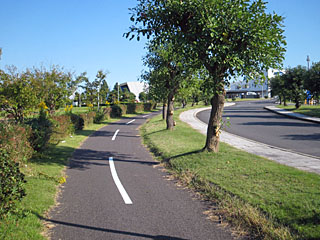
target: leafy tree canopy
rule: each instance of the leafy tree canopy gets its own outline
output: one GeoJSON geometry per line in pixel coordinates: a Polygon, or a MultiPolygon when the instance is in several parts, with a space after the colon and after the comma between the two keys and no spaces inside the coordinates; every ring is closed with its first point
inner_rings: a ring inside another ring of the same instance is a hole
{"type": "Polygon", "coordinates": [[[192,59],[198,58],[207,69],[212,77],[209,82],[209,86],[222,89],[228,78],[237,75],[252,75],[252,73],[262,73],[262,71],[271,67],[275,68],[283,61],[285,51],[284,47],[286,43],[284,39],[282,26],[283,18],[276,14],[270,14],[266,13],[266,3],[260,0],[255,1],[243,0],[214,0],[210,1],[200,0],[172,0],[168,1],[154,0],[140,0],[137,6],[131,9],[131,20],[134,24],[126,35],[132,39],[137,35],[138,41],[141,35],[146,35],[147,37],[156,36],[156,40],[160,42],[165,42],[169,39],[177,46],[185,46],[185,55],[192,59]]]}

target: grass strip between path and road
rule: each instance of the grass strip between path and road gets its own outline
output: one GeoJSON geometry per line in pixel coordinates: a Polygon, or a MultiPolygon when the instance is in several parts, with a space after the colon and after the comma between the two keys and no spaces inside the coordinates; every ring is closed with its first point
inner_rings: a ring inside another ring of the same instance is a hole
{"type": "Polygon", "coordinates": [[[320,118],[320,105],[302,105],[300,108],[296,109],[295,106],[291,105],[286,106],[280,105],[277,106],[277,107],[288,110],[288,111],[292,111],[296,113],[302,114],[313,117],[317,117],[320,118]]]}
{"type": "MultiPolygon", "coordinates": [[[[18,205],[18,209],[15,213],[11,214],[4,219],[0,221],[0,239],[20,240],[24,239],[28,240],[33,239],[46,239],[45,232],[45,228],[41,220],[46,214],[50,207],[54,205],[56,196],[58,190],[58,186],[64,182],[64,179],[68,180],[67,176],[65,176],[65,169],[68,164],[68,160],[76,149],[80,146],[85,139],[97,130],[109,123],[121,120],[119,119],[110,119],[98,124],[92,124],[85,129],[80,131],[76,131],[74,135],[67,138],[56,146],[52,146],[44,153],[35,157],[25,165],[21,167],[21,171],[25,174],[25,178],[27,182],[25,185],[26,195],[18,205]]],[[[123,117],[132,117],[137,115],[132,114],[128,114],[123,117]]],[[[46,225],[46,228],[50,228],[50,225],[46,225]]],[[[138,113],[142,115],[146,113],[138,113]]]]}
{"type": "MultiPolygon", "coordinates": [[[[220,143],[220,153],[212,153],[200,151],[205,143],[205,136],[192,129],[189,125],[182,122],[176,117],[177,125],[173,131],[166,130],[166,126],[160,115],[147,122],[141,129],[142,134],[145,143],[157,157],[178,178],[201,193],[204,198],[209,199],[213,202],[213,207],[208,213],[211,218],[221,221],[227,220],[238,232],[247,231],[256,239],[320,239],[320,175],[304,172],[237,149],[227,144],[220,143]]],[[[174,113],[178,116],[182,109],[174,113]]]]}

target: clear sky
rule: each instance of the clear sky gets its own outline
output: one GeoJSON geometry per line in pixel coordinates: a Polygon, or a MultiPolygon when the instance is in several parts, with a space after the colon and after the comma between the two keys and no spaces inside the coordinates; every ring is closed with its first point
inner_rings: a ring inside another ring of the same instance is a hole
{"type": "MultiPolygon", "coordinates": [[[[142,39],[139,43],[135,40],[130,41],[122,36],[128,29],[131,24],[128,8],[136,6],[137,0],[8,0],[0,0],[0,47],[4,48],[0,64],[0,69],[8,65],[16,65],[20,71],[28,67],[43,65],[47,67],[54,64],[62,66],[67,70],[74,71],[78,74],[87,71],[90,80],[94,80],[97,71],[101,69],[110,72],[107,78],[110,89],[118,82],[136,81],[143,69],[142,58],[146,52],[144,48],[146,40],[142,39]]],[[[268,0],[268,11],[273,11],[285,17],[285,34],[288,45],[284,67],[300,65],[306,65],[306,59],[309,54],[312,63],[320,61],[320,16],[319,12],[320,6],[320,0],[268,0]]]]}

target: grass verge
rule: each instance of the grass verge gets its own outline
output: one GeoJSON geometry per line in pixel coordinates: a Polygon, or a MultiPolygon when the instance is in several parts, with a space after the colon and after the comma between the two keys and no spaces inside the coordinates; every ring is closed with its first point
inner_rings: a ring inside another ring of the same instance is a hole
{"type": "MultiPolygon", "coordinates": [[[[15,213],[8,215],[5,219],[0,221],[0,239],[12,240],[21,239],[46,239],[42,234],[44,230],[44,226],[41,221],[41,218],[44,217],[49,208],[55,204],[55,198],[59,184],[63,184],[64,178],[68,181],[64,171],[68,163],[68,161],[75,149],[77,149],[85,139],[95,131],[109,123],[117,121],[120,119],[110,119],[112,120],[107,120],[100,124],[92,124],[85,129],[77,132],[71,137],[69,137],[57,145],[49,147],[47,151],[42,154],[35,157],[25,165],[21,166],[21,170],[26,176],[27,183],[25,184],[26,196],[18,205],[18,209],[15,213]]],[[[131,117],[136,115],[130,114],[122,117],[131,117]]]]}
{"type": "MultiPolygon", "coordinates": [[[[152,119],[142,127],[141,131],[145,142],[161,161],[168,162],[167,166],[173,174],[190,186],[201,192],[204,197],[211,200],[215,205],[211,213],[215,216],[222,216],[237,229],[245,229],[256,239],[320,239],[320,191],[319,186],[320,176],[316,174],[303,172],[236,149],[227,144],[221,143],[219,153],[198,152],[205,144],[205,136],[192,129],[186,124],[177,119],[177,125],[174,131],[165,131],[165,124],[159,116],[152,119]]],[[[177,115],[182,111],[178,110],[177,115]]]]}
{"type": "Polygon", "coordinates": [[[298,109],[291,105],[287,106],[279,105],[277,107],[298,113],[313,117],[317,117],[320,118],[320,105],[303,105],[298,109]]]}

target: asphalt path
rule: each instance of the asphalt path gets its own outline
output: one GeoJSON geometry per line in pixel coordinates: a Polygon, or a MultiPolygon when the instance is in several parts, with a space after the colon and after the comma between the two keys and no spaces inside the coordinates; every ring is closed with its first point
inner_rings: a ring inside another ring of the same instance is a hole
{"type": "MultiPolygon", "coordinates": [[[[223,117],[225,121],[227,117],[229,117],[230,127],[223,129],[228,132],[242,137],[273,146],[294,151],[300,153],[307,154],[313,156],[320,157],[320,124],[289,118],[263,109],[264,106],[273,105],[274,103],[269,100],[264,101],[256,101],[238,102],[232,106],[224,108],[224,112],[223,117]]],[[[208,123],[210,110],[206,110],[197,114],[197,118],[206,123],[208,123]]]]}
{"type": "Polygon", "coordinates": [[[139,116],[135,118],[122,120],[104,127],[90,136],[74,154],[66,173],[68,177],[58,200],[58,204],[49,214],[48,222],[54,225],[51,231],[51,239],[169,239],[177,240],[188,239],[206,239],[222,240],[233,239],[229,231],[220,227],[217,223],[210,221],[203,212],[207,210],[208,204],[195,198],[190,191],[178,186],[174,181],[168,179],[168,174],[161,169],[141,142],[138,127],[154,114],[147,116],[139,116]]]}

